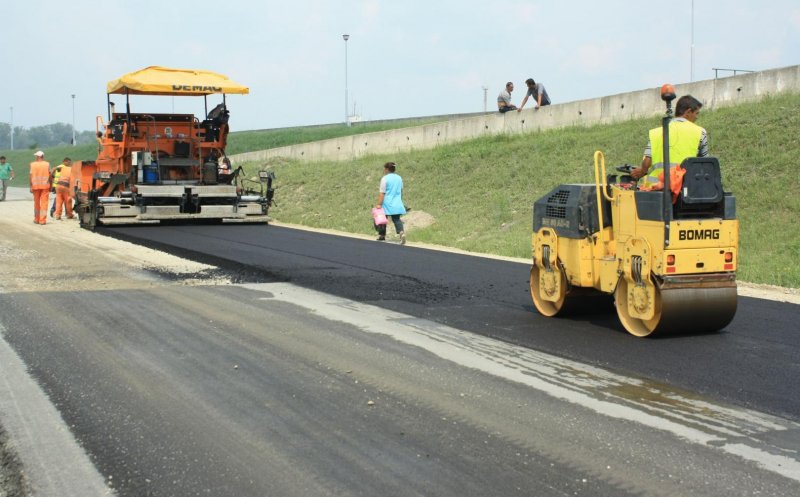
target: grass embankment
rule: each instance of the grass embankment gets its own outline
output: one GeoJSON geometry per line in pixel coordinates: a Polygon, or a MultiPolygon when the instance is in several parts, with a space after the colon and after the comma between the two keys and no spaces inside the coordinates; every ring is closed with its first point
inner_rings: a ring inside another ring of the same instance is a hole
{"type": "MultiPolygon", "coordinates": [[[[609,169],[624,162],[639,164],[646,141],[646,130],[661,123],[656,117],[615,124],[555,130],[517,136],[495,136],[439,147],[432,150],[366,157],[344,162],[329,161],[310,163],[276,160],[267,164],[277,173],[277,205],[270,213],[279,221],[365,234],[372,232],[369,208],[375,201],[383,163],[389,160],[397,162],[405,183],[404,201],[414,209],[432,215],[434,223],[409,231],[409,240],[455,247],[469,251],[530,258],[532,203],[557,185],[570,182],[593,183],[592,153],[600,148],[605,153],[609,169]]],[[[736,194],[740,231],[740,261],[738,277],[744,281],[800,288],[800,201],[797,159],[800,155],[800,94],[768,98],[760,102],[703,112],[698,123],[709,129],[711,152],[721,160],[724,187],[736,194]]],[[[248,164],[251,169],[263,164],[248,164]]]]}

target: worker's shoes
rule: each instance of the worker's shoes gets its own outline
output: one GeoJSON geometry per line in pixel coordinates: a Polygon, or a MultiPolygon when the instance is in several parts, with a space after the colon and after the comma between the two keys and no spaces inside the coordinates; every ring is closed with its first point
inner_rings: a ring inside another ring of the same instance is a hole
{"type": "Polygon", "coordinates": [[[406,243],[406,239],[404,231],[399,234],[400,238],[400,243],[401,245],[405,245],[406,243]]]}
{"type": "Polygon", "coordinates": [[[378,241],[385,241],[385,236],[380,236],[375,240],[378,241]]]}

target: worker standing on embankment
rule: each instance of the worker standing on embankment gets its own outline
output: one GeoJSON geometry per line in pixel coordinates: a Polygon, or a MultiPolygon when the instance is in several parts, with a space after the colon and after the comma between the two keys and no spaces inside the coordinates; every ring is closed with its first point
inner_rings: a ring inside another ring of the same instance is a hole
{"type": "Polygon", "coordinates": [[[36,160],[30,163],[30,173],[29,178],[30,186],[30,190],[33,195],[34,205],[34,223],[43,225],[46,224],[50,185],[50,164],[44,160],[44,153],[38,150],[34,155],[36,160]]]}

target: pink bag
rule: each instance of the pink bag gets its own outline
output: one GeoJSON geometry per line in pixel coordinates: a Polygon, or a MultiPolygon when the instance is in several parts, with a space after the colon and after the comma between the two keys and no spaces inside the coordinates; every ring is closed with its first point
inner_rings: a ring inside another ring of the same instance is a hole
{"type": "Polygon", "coordinates": [[[372,213],[375,225],[386,225],[388,222],[387,218],[382,208],[372,208],[372,213]]]}

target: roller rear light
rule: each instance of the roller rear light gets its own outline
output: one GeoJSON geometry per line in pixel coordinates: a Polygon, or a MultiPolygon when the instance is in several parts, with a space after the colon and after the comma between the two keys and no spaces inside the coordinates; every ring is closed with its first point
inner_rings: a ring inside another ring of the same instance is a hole
{"type": "Polygon", "coordinates": [[[724,255],[724,270],[734,270],[734,265],[733,263],[734,257],[732,252],[725,252],[724,255]]]}

